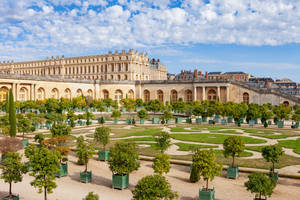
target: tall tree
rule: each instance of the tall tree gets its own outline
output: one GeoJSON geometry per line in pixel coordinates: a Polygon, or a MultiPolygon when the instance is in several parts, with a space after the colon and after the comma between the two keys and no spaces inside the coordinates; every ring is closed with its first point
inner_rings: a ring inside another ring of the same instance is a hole
{"type": "Polygon", "coordinates": [[[170,133],[165,132],[161,132],[156,135],[155,136],[156,145],[161,152],[162,153],[164,153],[171,145],[171,138],[169,134],[170,133]]]}
{"type": "Polygon", "coordinates": [[[11,137],[15,137],[16,135],[17,130],[16,123],[16,117],[14,99],[13,92],[11,88],[9,91],[9,123],[10,125],[9,134],[11,137]]]}
{"type": "Polygon", "coordinates": [[[280,158],[284,153],[281,146],[277,145],[271,145],[269,146],[265,146],[262,150],[262,155],[267,162],[271,162],[272,164],[272,168],[271,170],[274,174],[275,172],[275,163],[278,163],[280,158]]]}
{"type": "Polygon", "coordinates": [[[232,167],[234,167],[234,165],[235,157],[238,156],[244,151],[245,145],[242,139],[242,137],[236,136],[231,136],[225,139],[223,144],[224,152],[223,152],[225,157],[232,156],[232,167]]]}

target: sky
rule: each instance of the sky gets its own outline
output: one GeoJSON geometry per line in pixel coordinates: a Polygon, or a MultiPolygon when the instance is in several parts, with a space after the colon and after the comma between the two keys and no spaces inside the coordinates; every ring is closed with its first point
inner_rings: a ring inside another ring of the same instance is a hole
{"type": "Polygon", "coordinates": [[[300,0],[294,0],[140,0],[0,0],[0,61],[14,60],[15,62],[42,59],[53,56],[79,56],[105,54],[109,51],[134,49],[140,52],[147,52],[150,58],[159,58],[167,67],[169,73],[178,73],[182,70],[195,70],[213,72],[243,71],[259,77],[271,77],[275,79],[289,78],[300,83],[300,0]]]}

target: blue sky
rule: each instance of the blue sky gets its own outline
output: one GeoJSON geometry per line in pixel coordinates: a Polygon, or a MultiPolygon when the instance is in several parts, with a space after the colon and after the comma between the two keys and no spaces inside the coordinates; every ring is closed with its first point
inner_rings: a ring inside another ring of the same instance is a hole
{"type": "Polygon", "coordinates": [[[300,82],[300,11],[300,1],[290,0],[183,0],[177,1],[169,0],[19,0],[0,0],[0,61],[11,60],[19,61],[37,59],[43,59],[48,56],[76,56],[107,53],[109,51],[135,49],[148,53],[150,57],[160,58],[167,66],[169,72],[176,73],[183,69],[197,69],[201,71],[243,71],[258,76],[281,78],[286,77],[300,82]]]}

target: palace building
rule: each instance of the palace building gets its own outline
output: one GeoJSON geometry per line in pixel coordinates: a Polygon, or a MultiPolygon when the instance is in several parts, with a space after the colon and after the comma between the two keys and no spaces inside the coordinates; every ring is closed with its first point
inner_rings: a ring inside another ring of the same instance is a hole
{"type": "Polygon", "coordinates": [[[300,100],[297,96],[285,93],[269,87],[264,87],[251,81],[250,75],[242,72],[229,72],[222,74],[221,72],[207,73],[203,74],[197,71],[182,71],[180,74],[167,77],[167,67],[158,59],[149,59],[148,54],[140,53],[130,50],[128,52],[124,51],[100,55],[64,58],[64,56],[55,58],[53,57],[43,60],[20,62],[1,62],[0,67],[0,101],[5,100],[7,91],[11,88],[13,89],[15,100],[21,101],[32,100],[42,100],[46,98],[54,98],[58,99],[63,97],[70,99],[81,95],[90,96],[94,98],[101,99],[110,98],[119,102],[122,98],[140,98],[146,101],[154,99],[158,99],[164,102],[169,101],[178,101],[180,97],[185,101],[189,101],[218,100],[222,102],[226,102],[231,101],[235,102],[254,103],[262,104],[267,103],[277,104],[282,103],[287,103],[291,105],[300,104],[300,100]]]}

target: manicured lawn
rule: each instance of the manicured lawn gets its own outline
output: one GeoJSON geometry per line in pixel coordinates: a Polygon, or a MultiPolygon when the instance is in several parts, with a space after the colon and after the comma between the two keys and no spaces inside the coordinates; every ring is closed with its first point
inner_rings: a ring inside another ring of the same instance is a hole
{"type": "Polygon", "coordinates": [[[112,129],[111,132],[114,133],[115,133],[115,135],[111,137],[121,137],[138,136],[142,136],[153,135],[158,133],[162,131],[161,128],[156,128],[142,127],[138,127],[141,128],[137,130],[137,129],[132,130],[130,129],[121,129],[121,131],[116,129],[112,129]]]}
{"type": "Polygon", "coordinates": [[[172,132],[200,132],[201,130],[197,128],[196,130],[193,128],[190,129],[192,130],[187,130],[183,127],[171,127],[170,130],[172,132]]]}
{"type": "Polygon", "coordinates": [[[155,141],[154,137],[138,137],[140,138],[135,138],[123,139],[119,141],[128,141],[126,142],[131,141],[155,141]]]}
{"type": "MultiPolygon", "coordinates": [[[[230,137],[230,135],[212,134],[171,134],[170,136],[175,139],[185,141],[200,142],[205,143],[222,144],[226,138],[230,137]]],[[[252,138],[251,137],[241,136],[243,140],[246,144],[255,144],[266,143],[266,141],[265,140],[252,138]]]]}
{"type": "Polygon", "coordinates": [[[282,147],[289,148],[293,149],[294,152],[298,154],[300,154],[300,139],[296,139],[298,140],[288,140],[278,141],[278,142],[282,147]]]}
{"type": "Polygon", "coordinates": [[[197,148],[216,148],[219,146],[213,145],[201,145],[195,144],[179,143],[175,143],[175,145],[179,146],[179,149],[177,150],[182,151],[190,151],[197,148]]]}
{"type": "Polygon", "coordinates": [[[219,133],[223,133],[236,134],[243,134],[239,132],[238,132],[235,130],[220,130],[216,132],[219,133]]]}
{"type": "Polygon", "coordinates": [[[291,137],[293,136],[285,135],[281,135],[267,134],[251,134],[251,135],[265,138],[272,139],[279,139],[284,138],[291,137]]]}
{"type": "Polygon", "coordinates": [[[245,148],[246,150],[250,150],[260,152],[262,152],[262,148],[266,147],[264,146],[246,146],[245,148]]]}

